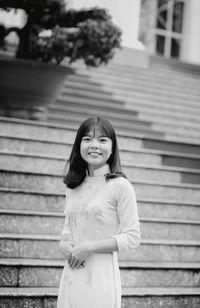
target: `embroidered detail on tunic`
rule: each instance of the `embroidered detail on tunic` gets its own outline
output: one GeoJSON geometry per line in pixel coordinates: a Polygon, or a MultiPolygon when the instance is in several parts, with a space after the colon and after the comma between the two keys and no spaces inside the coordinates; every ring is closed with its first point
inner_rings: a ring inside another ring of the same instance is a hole
{"type": "Polygon", "coordinates": [[[70,226],[75,225],[77,225],[76,219],[76,215],[75,214],[71,214],[69,217],[69,224],[70,226]]]}
{"type": "Polygon", "coordinates": [[[96,206],[97,207],[92,208],[94,209],[95,218],[98,219],[102,217],[103,216],[102,211],[102,209],[96,206]]]}

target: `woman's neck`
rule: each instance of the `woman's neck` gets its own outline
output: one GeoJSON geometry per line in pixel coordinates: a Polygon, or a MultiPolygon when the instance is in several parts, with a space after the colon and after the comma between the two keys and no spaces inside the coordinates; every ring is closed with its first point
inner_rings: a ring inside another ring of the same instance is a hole
{"type": "Polygon", "coordinates": [[[89,176],[92,177],[104,176],[105,174],[110,173],[110,169],[108,164],[107,164],[105,165],[104,165],[98,168],[93,168],[89,167],[88,170],[89,176]]]}

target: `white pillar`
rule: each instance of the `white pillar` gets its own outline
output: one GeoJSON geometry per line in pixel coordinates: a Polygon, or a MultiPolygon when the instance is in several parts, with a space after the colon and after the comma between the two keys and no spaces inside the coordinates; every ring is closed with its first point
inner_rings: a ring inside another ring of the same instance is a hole
{"type": "Polygon", "coordinates": [[[184,36],[183,49],[181,58],[182,60],[196,64],[200,64],[200,36],[199,32],[200,26],[200,1],[198,0],[191,0],[186,2],[184,21],[184,36]]]}
{"type": "Polygon", "coordinates": [[[115,24],[119,26],[122,31],[122,46],[127,47],[143,50],[144,48],[143,44],[138,41],[139,22],[140,18],[140,10],[141,0],[125,0],[127,1],[118,0],[73,0],[73,7],[76,9],[87,8],[96,6],[108,9],[109,14],[111,15],[115,24]]]}

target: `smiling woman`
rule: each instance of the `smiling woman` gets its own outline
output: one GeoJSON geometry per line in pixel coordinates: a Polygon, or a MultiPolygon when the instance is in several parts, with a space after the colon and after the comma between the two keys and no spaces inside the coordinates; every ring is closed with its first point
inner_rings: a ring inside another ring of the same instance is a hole
{"type": "Polygon", "coordinates": [[[90,118],[84,121],[79,128],[77,133],[68,164],[68,171],[64,178],[66,186],[66,196],[65,221],[61,236],[60,247],[66,259],[66,261],[60,283],[57,308],[121,308],[121,287],[120,274],[116,252],[127,253],[138,246],[140,242],[140,227],[136,200],[134,188],[126,178],[121,168],[117,141],[115,132],[110,122],[105,119],[98,118],[90,118]]]}
{"type": "MultiPolygon", "coordinates": [[[[86,151],[94,152],[94,146],[96,152],[98,153],[104,154],[102,158],[108,155],[106,161],[102,161],[102,164],[109,164],[109,174],[107,175],[107,179],[117,177],[119,176],[126,177],[122,171],[120,160],[116,135],[113,127],[110,122],[103,118],[97,117],[93,117],[85,120],[80,126],[77,133],[72,150],[69,160],[66,167],[67,173],[64,177],[64,182],[68,187],[73,189],[82,183],[86,176],[90,171],[93,172],[88,164],[87,159],[92,159],[92,155],[85,154],[85,150],[86,151]],[[87,147],[92,145],[92,149],[87,147]],[[107,154],[105,152],[109,151],[107,154]]],[[[97,164],[98,166],[98,160],[96,160],[97,164]]],[[[94,165],[94,159],[93,162],[94,165]]]]}

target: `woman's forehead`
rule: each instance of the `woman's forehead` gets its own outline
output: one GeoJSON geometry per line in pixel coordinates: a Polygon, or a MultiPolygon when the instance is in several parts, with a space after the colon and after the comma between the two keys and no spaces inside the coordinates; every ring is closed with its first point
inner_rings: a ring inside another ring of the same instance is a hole
{"type": "Polygon", "coordinates": [[[86,134],[91,136],[93,137],[100,136],[108,136],[108,134],[107,134],[105,129],[103,127],[99,126],[94,126],[90,127],[88,131],[87,130],[86,134]]]}

